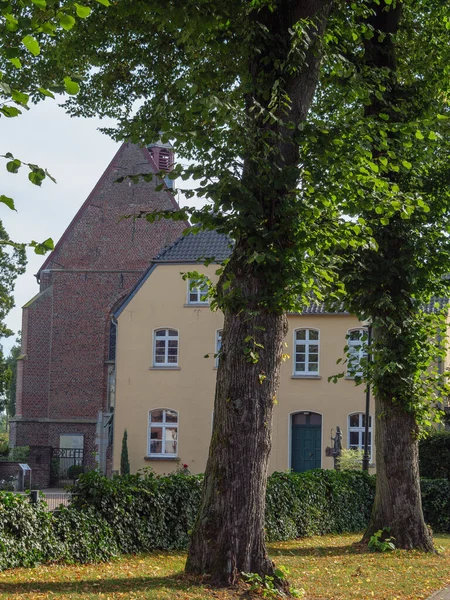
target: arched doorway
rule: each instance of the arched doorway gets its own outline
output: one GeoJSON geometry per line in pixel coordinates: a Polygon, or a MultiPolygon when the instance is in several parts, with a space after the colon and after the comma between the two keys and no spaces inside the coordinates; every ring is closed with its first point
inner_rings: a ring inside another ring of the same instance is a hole
{"type": "Polygon", "coordinates": [[[322,427],[322,416],[317,413],[306,411],[294,413],[291,417],[291,469],[296,472],[301,472],[321,467],[322,427]]]}

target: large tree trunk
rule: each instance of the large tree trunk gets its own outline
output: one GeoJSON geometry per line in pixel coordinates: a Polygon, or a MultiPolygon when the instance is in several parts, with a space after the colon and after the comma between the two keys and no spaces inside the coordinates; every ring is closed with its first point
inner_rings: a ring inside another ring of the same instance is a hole
{"type": "Polygon", "coordinates": [[[289,285],[289,260],[285,257],[296,238],[295,219],[300,209],[295,203],[298,180],[298,143],[295,138],[299,123],[306,118],[317,85],[321,54],[321,40],[333,0],[280,0],[274,4],[257,7],[248,17],[253,36],[249,49],[249,90],[246,96],[248,140],[244,158],[243,185],[238,194],[242,232],[219,284],[218,302],[225,315],[220,361],[216,387],[213,431],[206,471],[200,512],[192,537],[186,567],[188,573],[209,575],[215,585],[234,585],[242,572],[273,575],[273,566],[265,547],[265,499],[272,430],[272,417],[278,386],[284,338],[287,331],[287,320],[279,298],[289,285]],[[292,47],[293,29],[298,21],[307,24],[303,44],[303,53],[293,55],[297,65],[289,65],[292,47]],[[279,106],[269,106],[277,82],[286,92],[279,106]],[[277,119],[266,118],[266,113],[252,110],[258,106],[277,113],[277,119]],[[231,285],[227,292],[222,285],[226,282],[231,285]],[[291,99],[287,108],[285,98],[291,99]],[[264,260],[254,261],[255,256],[264,260]]]}
{"type": "MultiPolygon", "coordinates": [[[[215,585],[233,585],[238,581],[241,572],[273,573],[272,563],[266,551],[264,535],[265,509],[265,497],[272,430],[272,417],[278,385],[283,343],[287,326],[286,316],[279,314],[261,313],[252,315],[242,311],[238,315],[226,311],[215,398],[213,431],[205,477],[204,488],[199,518],[192,538],[186,568],[187,572],[196,574],[207,573],[215,585]]],[[[250,276],[240,283],[251,295],[259,293],[260,282],[250,276]]]]}
{"type": "Polygon", "coordinates": [[[419,549],[425,551],[434,551],[432,537],[423,519],[418,462],[418,429],[415,417],[393,402],[391,398],[381,398],[377,396],[375,402],[375,409],[377,417],[375,428],[377,482],[375,500],[370,522],[362,540],[367,544],[374,533],[389,526],[390,530],[386,536],[395,538],[394,542],[397,548],[408,549],[419,549]]]}

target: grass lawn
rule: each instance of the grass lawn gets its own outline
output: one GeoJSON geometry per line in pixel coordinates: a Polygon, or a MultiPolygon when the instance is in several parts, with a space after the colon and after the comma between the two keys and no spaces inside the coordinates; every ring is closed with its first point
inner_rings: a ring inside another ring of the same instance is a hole
{"type": "MultiPolygon", "coordinates": [[[[305,590],[307,599],[319,599],[362,600],[366,599],[401,600],[419,600],[427,597],[434,591],[450,584],[450,536],[436,535],[435,544],[443,550],[440,555],[430,555],[397,551],[383,554],[367,552],[355,545],[361,537],[357,535],[341,535],[309,538],[270,545],[270,551],[277,564],[287,566],[291,572],[291,581],[294,586],[305,590]]],[[[185,553],[155,553],[143,555],[123,557],[112,563],[78,566],[42,566],[32,569],[16,569],[0,573],[0,599],[46,599],[59,600],[66,599],[113,600],[124,599],[199,600],[216,599],[223,600],[243,597],[240,591],[214,591],[194,580],[184,577],[182,573],[185,559],[185,553]]]]}

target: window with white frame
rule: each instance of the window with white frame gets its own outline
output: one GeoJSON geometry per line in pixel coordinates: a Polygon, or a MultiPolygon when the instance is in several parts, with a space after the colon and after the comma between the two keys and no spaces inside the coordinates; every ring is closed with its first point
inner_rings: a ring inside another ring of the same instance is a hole
{"type": "Polygon", "coordinates": [[[159,329],[154,331],[154,366],[178,366],[178,341],[179,343],[178,331],[174,329],[159,329]]]}
{"type": "Polygon", "coordinates": [[[167,457],[173,457],[177,456],[178,450],[178,412],[170,409],[156,409],[149,412],[149,434],[148,455],[158,457],[164,456],[167,457]]]}
{"type": "Polygon", "coordinates": [[[193,280],[188,280],[188,304],[209,304],[208,294],[209,288],[205,282],[193,280]]]}
{"type": "MultiPolygon", "coordinates": [[[[348,416],[348,449],[364,450],[365,432],[365,413],[355,413],[348,416]]],[[[371,443],[372,439],[372,417],[369,415],[368,442],[369,457],[372,455],[371,443]]]]}
{"type": "Polygon", "coordinates": [[[299,329],[294,332],[294,349],[295,353],[294,374],[299,375],[312,375],[317,376],[319,372],[319,330],[313,329],[299,329]]]}
{"type": "Polygon", "coordinates": [[[222,346],[222,334],[223,330],[217,330],[216,333],[215,354],[215,367],[218,367],[220,358],[220,353],[222,346]]]}
{"type": "Polygon", "coordinates": [[[367,357],[367,351],[366,342],[367,332],[363,329],[353,329],[348,331],[347,336],[347,345],[348,349],[347,364],[347,371],[346,376],[349,377],[361,376],[363,375],[361,360],[367,357]]]}

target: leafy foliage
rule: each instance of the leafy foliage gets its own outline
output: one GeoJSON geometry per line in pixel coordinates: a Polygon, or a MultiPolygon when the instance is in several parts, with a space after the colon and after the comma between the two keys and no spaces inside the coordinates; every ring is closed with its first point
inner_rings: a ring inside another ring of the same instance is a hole
{"type": "Polygon", "coordinates": [[[73,488],[73,506],[81,511],[91,507],[111,526],[121,552],[129,553],[157,549],[175,549],[186,548],[188,541],[188,533],[192,528],[196,517],[200,499],[201,477],[189,476],[177,473],[163,477],[159,477],[146,470],[140,474],[134,475],[118,476],[108,479],[95,472],[90,472],[81,476],[73,488]]]}
{"type": "Polygon", "coordinates": [[[427,438],[423,439],[419,442],[419,450],[420,472],[422,477],[434,479],[439,478],[450,480],[450,431],[443,430],[431,432],[427,438]]]}
{"type": "Polygon", "coordinates": [[[338,459],[339,461],[339,468],[341,471],[354,470],[352,471],[361,470],[364,453],[364,451],[359,449],[345,449],[345,448],[341,450],[341,453],[338,459]]]}
{"type": "MultiPolygon", "coordinates": [[[[95,471],[81,475],[73,489],[73,501],[69,507],[62,507],[54,513],[46,512],[44,500],[32,505],[27,497],[4,492],[0,494],[0,569],[34,565],[46,562],[95,562],[109,560],[121,553],[134,553],[155,550],[177,550],[186,548],[199,505],[202,477],[177,473],[166,476],[157,476],[150,472],[107,479],[95,471]]],[[[274,473],[269,479],[266,508],[266,530],[269,541],[280,541],[320,534],[360,531],[367,525],[374,497],[375,477],[362,472],[316,471],[302,473],[274,473]]],[[[436,532],[450,532],[450,481],[422,479],[422,498],[426,520],[436,532]]]]}
{"type": "Polygon", "coordinates": [[[370,538],[368,545],[369,548],[375,551],[384,552],[395,550],[395,543],[394,545],[395,538],[389,537],[390,528],[388,527],[374,533],[370,538]]]}

